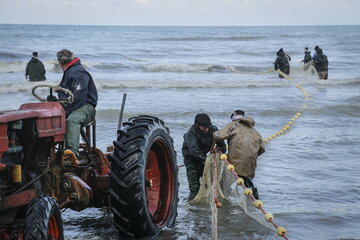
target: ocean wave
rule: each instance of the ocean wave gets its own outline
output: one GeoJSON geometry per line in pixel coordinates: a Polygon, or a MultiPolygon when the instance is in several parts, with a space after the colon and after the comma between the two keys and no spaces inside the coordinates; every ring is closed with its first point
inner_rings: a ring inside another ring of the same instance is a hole
{"type": "MultiPolygon", "coordinates": [[[[104,89],[134,89],[145,88],[168,89],[187,89],[202,88],[200,89],[208,88],[210,89],[215,88],[219,88],[219,84],[218,80],[211,80],[207,79],[194,81],[188,80],[138,80],[128,79],[115,81],[111,80],[100,80],[96,80],[96,84],[99,90],[104,89]]],[[[260,78],[260,80],[242,80],[236,79],[221,81],[221,88],[225,89],[230,88],[249,88],[272,87],[283,87],[292,86],[300,83],[304,86],[309,85],[324,86],[329,85],[358,85],[360,82],[360,78],[354,78],[338,80],[315,80],[313,79],[305,80],[285,81],[276,77],[272,76],[272,78],[260,78]]],[[[0,94],[5,93],[13,93],[25,91],[31,92],[31,89],[35,86],[39,84],[39,82],[20,81],[15,83],[10,82],[0,83],[0,94]]],[[[42,84],[56,85],[58,82],[47,80],[40,83],[42,84]]]]}
{"type": "Polygon", "coordinates": [[[205,64],[172,64],[160,65],[154,64],[152,65],[148,65],[144,66],[145,71],[154,72],[202,72],[206,71],[209,72],[216,68],[219,69],[226,68],[219,65],[205,64]]]}
{"type": "Polygon", "coordinates": [[[252,41],[267,38],[264,36],[238,36],[236,37],[182,37],[176,38],[178,37],[168,38],[160,38],[156,40],[160,41],[252,41]]]}
{"type": "MultiPolygon", "coordinates": [[[[0,74],[3,73],[12,73],[25,72],[26,67],[29,60],[23,61],[24,60],[20,60],[18,61],[14,61],[6,62],[0,61],[0,74]]],[[[60,72],[61,70],[56,60],[47,60],[43,61],[42,59],[42,61],[47,71],[60,72]]]]}
{"type": "Polygon", "coordinates": [[[8,52],[4,52],[0,51],[0,59],[5,59],[3,60],[10,59],[17,59],[23,57],[25,57],[25,55],[16,53],[8,52]]]}

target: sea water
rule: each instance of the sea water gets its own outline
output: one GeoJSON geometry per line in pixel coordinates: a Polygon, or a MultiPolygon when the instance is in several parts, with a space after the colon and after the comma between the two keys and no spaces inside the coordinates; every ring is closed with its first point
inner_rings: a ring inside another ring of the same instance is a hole
{"type": "MultiPolygon", "coordinates": [[[[266,146],[266,152],[260,156],[254,182],[264,203],[264,209],[274,214],[276,223],[287,228],[289,239],[360,239],[360,129],[360,26],[241,27],[170,27],[23,25],[0,25],[0,101],[2,110],[16,109],[23,103],[38,101],[31,95],[32,86],[37,85],[25,79],[24,71],[33,51],[37,51],[46,68],[47,84],[58,84],[63,74],[56,61],[56,52],[64,48],[72,50],[93,77],[99,93],[99,100],[97,108],[97,146],[103,150],[116,138],[117,123],[123,94],[127,92],[127,97],[124,118],[144,114],[160,117],[169,128],[174,141],[178,165],[183,164],[181,149],[183,135],[192,124],[197,113],[204,112],[209,114],[213,123],[220,128],[229,122],[230,113],[237,109],[245,110],[246,115],[255,119],[257,129],[263,137],[268,137],[281,129],[298,111],[302,114],[286,133],[270,141],[266,146]],[[302,61],[304,46],[313,52],[317,44],[329,58],[329,80],[320,80],[303,70],[302,61]],[[257,74],[270,70],[280,47],[292,57],[290,74],[292,81],[278,78],[277,73],[257,74]],[[297,85],[301,85],[309,96],[307,102],[297,85]]],[[[164,231],[158,239],[211,239],[211,211],[207,205],[196,206],[188,203],[187,198],[189,193],[185,170],[182,166],[179,171],[179,198],[178,215],[175,226],[164,231]]],[[[116,231],[111,222],[111,215],[99,209],[88,209],[79,213],[67,209],[63,214],[66,239],[116,239],[116,231]]],[[[262,226],[248,216],[237,206],[226,203],[219,211],[219,239],[279,239],[274,232],[262,226]]],[[[47,91],[39,91],[46,96],[47,91]]]]}

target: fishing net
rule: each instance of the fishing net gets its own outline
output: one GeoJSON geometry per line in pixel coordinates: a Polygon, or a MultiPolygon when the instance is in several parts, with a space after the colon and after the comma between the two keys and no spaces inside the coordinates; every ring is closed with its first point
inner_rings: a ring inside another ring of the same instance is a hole
{"type": "Polygon", "coordinates": [[[194,203],[208,202],[210,205],[212,213],[212,239],[217,239],[218,234],[217,227],[218,207],[221,207],[221,202],[225,200],[230,202],[235,205],[239,206],[246,214],[254,219],[264,226],[274,230],[274,227],[264,218],[264,214],[257,208],[253,205],[253,201],[250,197],[245,195],[243,186],[237,183],[238,178],[236,174],[227,168],[227,164],[225,161],[221,161],[219,157],[219,153],[212,153],[207,158],[205,164],[201,185],[198,193],[191,202],[194,203]]]}

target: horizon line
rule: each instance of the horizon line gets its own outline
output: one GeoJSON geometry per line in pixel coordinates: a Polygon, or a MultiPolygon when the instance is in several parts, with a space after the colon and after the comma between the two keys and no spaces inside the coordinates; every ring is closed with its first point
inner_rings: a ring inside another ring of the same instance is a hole
{"type": "Polygon", "coordinates": [[[97,26],[128,27],[298,27],[327,26],[360,26],[360,24],[324,24],[320,25],[318,24],[296,25],[297,24],[291,25],[139,25],[141,24],[135,25],[121,25],[99,24],[59,24],[51,23],[53,24],[32,23],[0,23],[0,25],[34,25],[55,26],[97,26]]]}

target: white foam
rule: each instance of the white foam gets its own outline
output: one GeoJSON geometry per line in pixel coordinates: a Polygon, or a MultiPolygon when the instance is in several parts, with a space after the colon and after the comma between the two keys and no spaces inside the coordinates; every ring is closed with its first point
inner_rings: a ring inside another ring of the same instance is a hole
{"type": "Polygon", "coordinates": [[[144,67],[147,71],[156,72],[192,72],[207,71],[211,71],[211,70],[214,66],[215,65],[207,64],[176,64],[160,65],[155,64],[151,65],[144,66],[144,67]]]}
{"type": "MultiPolygon", "coordinates": [[[[20,61],[4,62],[0,62],[0,74],[3,73],[17,73],[22,72],[20,73],[25,73],[26,65],[27,67],[28,60],[26,61],[20,61]]],[[[42,61],[47,71],[55,71],[55,72],[60,70],[59,66],[56,60],[45,60],[47,61],[42,61]]]]}

